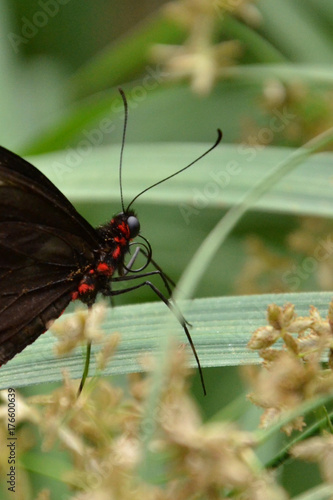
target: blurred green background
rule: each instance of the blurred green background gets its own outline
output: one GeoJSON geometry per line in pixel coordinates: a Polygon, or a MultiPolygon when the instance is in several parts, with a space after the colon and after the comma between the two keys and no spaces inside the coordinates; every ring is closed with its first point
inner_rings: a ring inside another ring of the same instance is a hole
{"type": "MultiPolygon", "coordinates": [[[[124,164],[124,195],[129,201],[138,191],[187,164],[214,143],[218,126],[223,130],[224,138],[219,150],[184,174],[139,199],[135,207],[139,214],[143,233],[152,244],[155,259],[176,281],[201,242],[230,206],[234,205],[270,168],[296,148],[332,125],[333,3],[329,0],[260,0],[256,2],[215,2],[207,17],[197,14],[191,2],[175,2],[182,10],[175,15],[167,2],[149,1],[49,1],[0,0],[1,13],[0,75],[0,144],[28,157],[50,177],[92,224],[103,223],[119,210],[118,159],[123,123],[123,114],[117,89],[121,85],[128,96],[130,113],[124,164]],[[211,195],[205,183],[211,172],[225,172],[225,164],[232,161],[241,167],[241,175],[232,176],[211,195]],[[184,203],[186,210],[194,210],[188,222],[183,215],[184,203]],[[98,134],[103,124],[110,124],[108,133],[98,134]]],[[[330,190],[332,186],[331,153],[325,152],[320,163],[310,165],[306,176],[301,174],[245,216],[211,263],[195,295],[202,296],[332,289],[333,263],[331,256],[310,271],[303,267],[306,258],[311,257],[319,240],[332,232],[330,190]],[[292,279],[302,273],[298,286],[292,288],[292,279]]],[[[244,390],[237,371],[231,367],[205,370],[209,391],[202,407],[207,419],[244,390]]],[[[304,490],[304,478],[311,483],[312,470],[302,477],[303,484],[298,484],[297,473],[286,468],[285,477],[293,476],[288,488],[291,494],[304,490]]],[[[123,297],[119,302],[152,300],[151,292],[141,290],[139,294],[123,297]]],[[[194,390],[202,400],[197,375],[194,390]]],[[[253,426],[249,415],[246,426],[253,426]]]]}

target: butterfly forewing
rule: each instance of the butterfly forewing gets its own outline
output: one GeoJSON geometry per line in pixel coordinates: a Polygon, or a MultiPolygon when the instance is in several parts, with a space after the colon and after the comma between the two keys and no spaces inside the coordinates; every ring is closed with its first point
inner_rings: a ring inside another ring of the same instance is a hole
{"type": "Polygon", "coordinates": [[[45,224],[52,227],[57,227],[77,235],[94,249],[98,243],[97,236],[93,227],[78,213],[70,202],[38,169],[17,155],[0,146],[0,220],[9,220],[16,216],[20,221],[25,220],[31,222],[45,224]]]}
{"type": "Polygon", "coordinates": [[[94,260],[93,250],[98,246],[98,237],[96,231],[77,212],[71,204],[45,176],[29,163],[4,148],[0,148],[0,363],[4,363],[35,340],[47,327],[47,322],[58,317],[71,299],[71,292],[76,289],[85,270],[94,260]]]}

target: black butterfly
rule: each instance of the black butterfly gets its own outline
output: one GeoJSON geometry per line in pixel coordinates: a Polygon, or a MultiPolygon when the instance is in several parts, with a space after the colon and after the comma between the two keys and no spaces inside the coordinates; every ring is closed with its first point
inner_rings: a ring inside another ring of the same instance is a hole
{"type": "MultiPolygon", "coordinates": [[[[0,147],[0,365],[8,361],[39,337],[48,327],[50,321],[58,318],[71,301],[78,299],[89,306],[93,305],[99,292],[106,296],[114,296],[148,285],[175,314],[187,335],[197,362],[204,388],[201,367],[184,318],[173,303],[148,279],[151,275],[158,274],[162,279],[169,294],[173,283],[152,258],[151,248],[147,240],[140,235],[140,225],[137,217],[130,207],[141,194],[189,167],[193,163],[139,193],[125,209],[122,194],[121,169],[127,119],[127,103],[124,93],[120,90],[125,106],[125,119],[120,166],[120,180],[122,212],[112,218],[110,222],[95,229],[80,215],[66,197],[38,170],[28,162],[4,148],[0,147]],[[123,260],[129,251],[132,239],[138,236],[144,241],[137,249],[127,267],[123,260]],[[144,280],[123,290],[113,290],[113,284],[120,281],[131,281],[140,278],[144,280]],[[133,264],[139,251],[145,255],[146,263],[139,269],[133,269],[133,264]],[[156,268],[149,272],[143,272],[150,262],[156,268]]],[[[218,130],[218,138],[215,144],[196,161],[213,149],[221,141],[221,132],[218,130]]]]}

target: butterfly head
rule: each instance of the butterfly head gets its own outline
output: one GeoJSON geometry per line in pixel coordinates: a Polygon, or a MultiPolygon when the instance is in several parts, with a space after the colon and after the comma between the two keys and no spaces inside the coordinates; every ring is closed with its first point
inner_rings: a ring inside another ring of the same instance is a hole
{"type": "Polygon", "coordinates": [[[127,216],[127,220],[126,220],[129,230],[131,240],[132,239],[139,235],[140,229],[140,223],[138,219],[135,215],[131,213],[131,214],[127,216]]]}

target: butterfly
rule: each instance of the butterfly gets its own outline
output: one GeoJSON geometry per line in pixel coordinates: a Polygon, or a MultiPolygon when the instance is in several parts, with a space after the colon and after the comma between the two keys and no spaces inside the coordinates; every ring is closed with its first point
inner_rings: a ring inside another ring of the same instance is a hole
{"type": "Polygon", "coordinates": [[[121,211],[105,224],[94,229],[77,211],[71,203],[47,177],[24,159],[0,146],[0,365],[6,363],[47,330],[49,323],[59,317],[71,301],[79,300],[91,308],[98,294],[111,297],[147,286],[168,306],[178,319],[189,341],[199,368],[203,389],[204,383],[200,363],[188,329],[188,324],[174,303],[170,300],[171,288],[174,284],[153,259],[151,245],[141,234],[139,220],[132,208],[133,202],[145,192],[186,169],[214,149],[221,140],[222,134],[219,129],[216,143],[196,160],[177,172],[157,182],[140,193],[125,207],[123,200],[121,173],[128,112],[127,100],[123,91],[119,89],[124,104],[125,118],[119,168],[120,175],[121,211]],[[168,293],[168,298],[149,280],[154,274],[160,277],[168,293]],[[124,263],[133,241],[140,237],[139,245],[128,263],[124,263]],[[147,259],[141,269],[134,269],[134,263],[139,252],[147,259]],[[118,282],[126,282],[129,286],[120,290],[115,287],[118,282]],[[149,264],[153,267],[151,271],[146,270],[149,264]]]}

